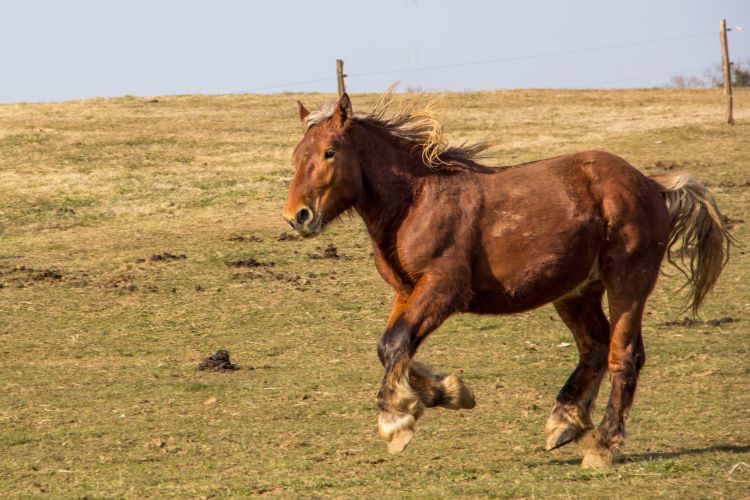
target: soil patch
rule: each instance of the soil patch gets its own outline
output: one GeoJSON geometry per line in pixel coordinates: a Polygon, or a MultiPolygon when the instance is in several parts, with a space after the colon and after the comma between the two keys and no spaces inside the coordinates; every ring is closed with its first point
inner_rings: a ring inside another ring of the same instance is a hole
{"type": "Polygon", "coordinates": [[[284,232],[278,236],[278,241],[296,241],[301,239],[301,238],[293,234],[292,234],[284,232]]]}
{"type": "Polygon", "coordinates": [[[86,282],[55,268],[43,269],[36,269],[25,266],[17,266],[0,269],[0,278],[5,278],[8,280],[0,283],[0,289],[12,285],[18,288],[24,288],[32,285],[36,283],[47,283],[54,284],[66,282],[76,285],[85,285],[86,282]]]}
{"type": "Polygon", "coordinates": [[[312,259],[339,259],[343,257],[338,254],[337,248],[333,244],[329,244],[325,249],[321,249],[320,247],[316,247],[316,253],[308,253],[308,257],[312,259]]]}
{"type": "Polygon", "coordinates": [[[309,284],[311,277],[305,278],[298,275],[279,272],[274,272],[267,269],[260,269],[256,271],[250,271],[242,273],[236,273],[232,275],[233,279],[249,280],[253,281],[255,280],[284,282],[297,285],[298,284],[309,284]]]}
{"type": "Polygon", "coordinates": [[[229,267],[234,267],[238,268],[245,267],[253,268],[260,267],[271,267],[275,266],[275,261],[263,262],[259,261],[253,258],[248,258],[250,259],[245,259],[233,261],[225,261],[225,265],[229,267]]]}
{"type": "Polygon", "coordinates": [[[727,229],[731,230],[737,225],[741,224],[745,222],[743,219],[734,219],[724,215],[723,217],[723,221],[727,229]]]}
{"type": "Polygon", "coordinates": [[[252,235],[244,235],[236,234],[229,237],[227,241],[240,242],[244,243],[247,242],[261,242],[264,240],[258,236],[252,235]]]}
{"type": "Polygon", "coordinates": [[[738,321],[730,316],[726,316],[719,319],[715,319],[705,320],[705,321],[693,319],[686,317],[681,320],[676,320],[664,322],[660,326],[668,327],[669,326],[690,327],[703,325],[710,326],[720,326],[724,324],[730,323],[738,321]]]}
{"type": "Polygon", "coordinates": [[[166,261],[183,260],[187,258],[185,254],[173,254],[168,252],[164,252],[160,254],[155,254],[150,257],[150,260],[155,262],[166,261]]]}

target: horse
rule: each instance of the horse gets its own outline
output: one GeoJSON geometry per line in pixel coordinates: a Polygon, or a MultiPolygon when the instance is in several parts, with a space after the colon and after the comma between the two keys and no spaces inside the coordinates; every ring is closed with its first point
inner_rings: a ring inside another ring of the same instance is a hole
{"type": "Polygon", "coordinates": [[[438,375],[413,358],[422,341],[453,313],[506,314],[530,310],[551,302],[575,339],[579,354],[578,364],[557,395],[544,429],[547,451],[587,437],[582,460],[583,468],[606,468],[615,461],[625,440],[625,423],[646,358],[641,328],[645,303],[656,282],[664,256],[685,273],[689,290],[688,305],[695,314],[728,260],[731,238],[715,200],[709,190],[688,174],[671,172],[647,177],[618,156],[602,151],[587,151],[511,166],[491,167],[478,163],[489,142],[450,147],[432,105],[419,108],[415,98],[387,115],[393,96],[393,87],[384,93],[371,113],[353,113],[350,97],[345,93],[335,102],[311,113],[297,100],[304,135],[293,151],[294,172],[282,214],[289,226],[305,237],[316,236],[346,211],[361,216],[371,237],[375,267],[395,293],[377,353],[385,371],[377,397],[378,430],[390,453],[401,453],[414,436],[415,423],[427,408],[469,409],[475,406],[474,393],[457,375],[438,375]],[[608,371],[612,390],[603,418],[595,429],[591,414],[602,380],[608,371]],[[603,293],[607,292],[609,317],[602,310],[603,293]]]}

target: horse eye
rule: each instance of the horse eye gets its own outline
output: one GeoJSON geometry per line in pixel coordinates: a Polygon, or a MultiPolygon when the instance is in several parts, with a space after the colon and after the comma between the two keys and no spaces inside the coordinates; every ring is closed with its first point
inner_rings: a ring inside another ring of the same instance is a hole
{"type": "Polygon", "coordinates": [[[325,159],[329,159],[333,157],[335,155],[335,151],[331,149],[327,149],[324,153],[324,157],[325,159]]]}

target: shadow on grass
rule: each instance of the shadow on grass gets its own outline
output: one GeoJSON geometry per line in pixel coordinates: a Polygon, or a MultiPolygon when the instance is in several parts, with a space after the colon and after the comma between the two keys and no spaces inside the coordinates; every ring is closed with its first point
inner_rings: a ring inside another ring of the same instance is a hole
{"type": "MultiPolygon", "coordinates": [[[[685,456],[700,455],[708,453],[750,453],[750,445],[735,445],[722,444],[700,448],[689,448],[680,450],[659,452],[653,452],[630,454],[624,454],[619,463],[639,462],[668,459],[685,456]]],[[[557,459],[549,460],[546,465],[571,465],[580,463],[581,457],[561,460],[557,459]]]]}
{"type": "Polygon", "coordinates": [[[666,459],[684,456],[699,455],[710,453],[746,453],[750,452],[750,445],[734,445],[722,444],[700,448],[689,448],[680,450],[660,452],[653,452],[633,454],[628,454],[624,456],[624,462],[639,461],[646,461],[662,459],[666,459]]]}

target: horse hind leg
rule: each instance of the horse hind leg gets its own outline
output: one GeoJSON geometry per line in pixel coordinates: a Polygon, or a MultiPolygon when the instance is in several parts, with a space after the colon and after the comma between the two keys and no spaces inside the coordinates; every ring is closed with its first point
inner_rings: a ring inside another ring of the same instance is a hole
{"type": "Polygon", "coordinates": [[[626,225],[612,237],[605,265],[602,270],[603,280],[608,296],[611,330],[608,363],[611,385],[611,393],[603,419],[593,434],[592,445],[585,452],[582,463],[583,468],[606,468],[614,462],[625,439],[625,425],[635,394],[640,370],[645,365],[645,353],[642,334],[642,317],[647,299],[655,284],[664,250],[664,244],[655,245],[654,242],[665,241],[669,228],[665,220],[657,220],[648,233],[634,224],[626,225]]]}
{"type": "Polygon", "coordinates": [[[642,316],[647,292],[640,298],[619,297],[608,290],[610,305],[610,315],[613,319],[610,350],[608,362],[612,389],[604,417],[595,432],[583,458],[582,468],[599,469],[609,467],[616,459],[625,440],[625,423],[634,399],[639,373],[645,362],[645,355],[641,327],[642,316]]]}
{"type": "Polygon", "coordinates": [[[579,351],[579,363],[564,385],[557,396],[550,416],[544,428],[546,438],[545,449],[551,450],[577,440],[594,427],[591,416],[600,385],[607,368],[610,334],[610,326],[601,305],[604,288],[601,280],[587,285],[574,296],[563,298],[553,302],[557,312],[573,334],[579,351]]]}

